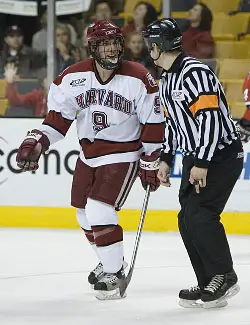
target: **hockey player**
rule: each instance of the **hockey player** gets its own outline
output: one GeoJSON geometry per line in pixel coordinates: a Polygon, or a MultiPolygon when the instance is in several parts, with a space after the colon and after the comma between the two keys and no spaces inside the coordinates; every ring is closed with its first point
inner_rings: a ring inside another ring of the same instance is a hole
{"type": "Polygon", "coordinates": [[[48,150],[51,145],[64,138],[70,126],[75,119],[81,150],[76,165],[73,180],[71,198],[72,206],[77,208],[76,212],[78,221],[88,240],[95,250],[100,262],[96,268],[89,274],[89,282],[94,285],[94,290],[98,291],[99,299],[114,298],[119,297],[119,284],[124,279],[123,262],[123,229],[118,223],[117,212],[123,205],[139,172],[142,184],[145,189],[149,183],[151,191],[155,191],[160,185],[157,175],[160,148],[163,142],[165,125],[163,112],[159,106],[158,86],[148,71],[140,64],[122,60],[124,42],[121,30],[109,21],[99,20],[90,25],[87,32],[89,48],[92,58],[83,61],[69,67],[57,77],[51,85],[48,95],[48,105],[49,113],[39,129],[35,129],[29,132],[19,148],[17,156],[17,165],[25,171],[37,169],[40,155],[48,150]]]}
{"type": "Polygon", "coordinates": [[[243,91],[246,108],[246,110],[243,117],[237,122],[237,126],[238,126],[241,137],[241,141],[246,144],[249,140],[250,142],[250,91],[249,93],[250,87],[250,73],[249,71],[245,79],[243,87],[243,91]]]}
{"type": "Polygon", "coordinates": [[[179,197],[181,208],[178,217],[179,230],[193,267],[199,285],[186,290],[181,290],[179,294],[181,307],[197,307],[196,301],[201,299],[203,308],[223,307],[227,304],[226,300],[236,294],[239,290],[237,276],[233,268],[233,263],[224,228],[220,220],[220,216],[242,170],[244,153],[240,139],[230,113],[222,86],[213,71],[205,64],[193,58],[186,56],[182,49],[182,36],[177,24],[174,19],[161,19],[149,25],[143,35],[155,64],[163,68],[162,74],[159,86],[160,92],[160,100],[166,111],[167,126],[166,131],[166,142],[160,158],[161,162],[158,177],[163,185],[169,186],[169,172],[172,165],[176,150],[180,149],[184,155],[182,176],[179,197]]]}

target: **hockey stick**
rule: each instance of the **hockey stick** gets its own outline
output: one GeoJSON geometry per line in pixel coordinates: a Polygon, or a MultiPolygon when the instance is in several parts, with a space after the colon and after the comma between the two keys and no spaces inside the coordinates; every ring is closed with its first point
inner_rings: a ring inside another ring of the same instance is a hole
{"type": "Polygon", "coordinates": [[[120,286],[120,296],[123,297],[128,286],[131,280],[134,268],[136,258],[140,240],[143,226],[146,214],[148,204],[150,195],[150,185],[148,184],[146,189],[146,193],[144,199],[140,220],[136,236],[133,252],[131,262],[130,268],[128,273],[126,277],[120,286]]]}

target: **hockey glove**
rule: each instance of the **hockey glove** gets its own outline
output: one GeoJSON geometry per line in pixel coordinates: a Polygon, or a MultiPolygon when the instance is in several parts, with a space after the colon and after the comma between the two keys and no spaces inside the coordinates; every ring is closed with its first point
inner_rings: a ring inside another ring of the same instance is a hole
{"type": "Polygon", "coordinates": [[[33,171],[38,169],[39,167],[38,161],[42,153],[46,151],[49,147],[49,140],[46,135],[45,135],[40,131],[35,129],[33,130],[28,132],[27,135],[22,143],[19,148],[17,154],[16,158],[17,166],[23,170],[24,171],[33,171]]]}
{"type": "Polygon", "coordinates": [[[236,124],[237,127],[240,135],[240,140],[241,138],[242,143],[248,143],[246,142],[250,141],[250,122],[244,119],[240,119],[236,124]]]}
{"type": "Polygon", "coordinates": [[[142,154],[140,159],[139,174],[140,179],[143,187],[146,190],[147,185],[150,184],[150,190],[151,192],[155,191],[159,188],[160,184],[160,182],[158,178],[157,179],[157,175],[159,168],[160,162],[159,155],[158,153],[154,153],[149,156],[142,154]]]}

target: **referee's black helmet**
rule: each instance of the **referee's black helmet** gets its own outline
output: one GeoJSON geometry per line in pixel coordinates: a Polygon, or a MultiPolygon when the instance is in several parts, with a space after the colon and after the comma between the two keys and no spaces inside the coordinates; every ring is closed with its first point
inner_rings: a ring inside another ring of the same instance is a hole
{"type": "Polygon", "coordinates": [[[165,52],[174,50],[182,48],[182,35],[180,30],[175,20],[171,18],[164,18],[155,21],[146,27],[146,28],[142,33],[144,39],[150,52],[152,48],[152,44],[156,44],[160,48],[161,52],[165,52]]]}

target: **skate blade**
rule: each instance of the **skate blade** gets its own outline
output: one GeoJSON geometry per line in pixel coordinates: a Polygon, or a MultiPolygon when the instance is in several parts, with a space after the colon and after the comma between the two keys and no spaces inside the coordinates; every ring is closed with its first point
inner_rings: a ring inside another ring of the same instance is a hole
{"type": "Polygon", "coordinates": [[[233,286],[226,292],[225,297],[226,299],[230,299],[237,294],[240,290],[240,286],[237,284],[236,284],[233,286]]]}
{"type": "Polygon", "coordinates": [[[180,299],[179,302],[179,306],[180,306],[184,308],[203,308],[203,303],[198,301],[201,301],[199,300],[195,300],[191,301],[183,299],[180,299]]]}
{"type": "Polygon", "coordinates": [[[122,298],[120,294],[120,290],[118,287],[117,289],[109,291],[98,291],[97,295],[96,296],[97,299],[100,300],[113,300],[122,299],[126,297],[126,294],[122,295],[124,296],[122,298]]]}
{"type": "Polygon", "coordinates": [[[238,284],[235,284],[235,285],[228,289],[224,296],[214,301],[208,302],[204,302],[204,308],[207,309],[212,308],[216,308],[225,307],[227,304],[227,299],[230,299],[237,294],[240,290],[240,288],[238,284]]]}
{"type": "Polygon", "coordinates": [[[203,308],[205,309],[220,308],[226,307],[228,304],[226,300],[224,299],[219,301],[219,299],[214,301],[208,302],[204,302],[203,304],[203,308]]]}

